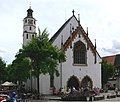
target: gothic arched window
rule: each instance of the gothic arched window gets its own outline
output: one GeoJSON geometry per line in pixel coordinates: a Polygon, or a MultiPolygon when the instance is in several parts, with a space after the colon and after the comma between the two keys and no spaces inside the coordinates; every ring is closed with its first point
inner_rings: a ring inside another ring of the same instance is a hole
{"type": "Polygon", "coordinates": [[[86,54],[86,47],[84,43],[80,41],[78,41],[74,44],[73,53],[73,62],[74,66],[75,64],[79,65],[79,64],[83,65],[87,64],[87,62],[86,57],[87,59],[86,54]]]}

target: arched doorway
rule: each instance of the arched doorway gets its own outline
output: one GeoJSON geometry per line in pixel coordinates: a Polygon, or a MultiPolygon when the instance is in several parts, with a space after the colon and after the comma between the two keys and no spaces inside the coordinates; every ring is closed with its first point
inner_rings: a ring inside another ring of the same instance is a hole
{"type": "Polygon", "coordinates": [[[81,83],[81,87],[85,88],[88,87],[89,87],[91,90],[93,86],[93,82],[90,77],[86,75],[82,80],[81,83]]]}
{"type": "Polygon", "coordinates": [[[67,86],[68,87],[70,88],[75,87],[75,89],[77,89],[78,91],[79,87],[79,81],[77,77],[73,75],[74,76],[72,76],[68,79],[67,86]]]}

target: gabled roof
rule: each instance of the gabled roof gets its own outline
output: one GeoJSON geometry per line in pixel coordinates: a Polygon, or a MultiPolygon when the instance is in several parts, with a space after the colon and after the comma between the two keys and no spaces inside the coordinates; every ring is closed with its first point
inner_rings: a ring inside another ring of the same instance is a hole
{"type": "Polygon", "coordinates": [[[107,56],[103,57],[103,60],[108,62],[107,63],[114,65],[115,60],[116,56],[117,55],[113,55],[111,56],[107,56]]]}

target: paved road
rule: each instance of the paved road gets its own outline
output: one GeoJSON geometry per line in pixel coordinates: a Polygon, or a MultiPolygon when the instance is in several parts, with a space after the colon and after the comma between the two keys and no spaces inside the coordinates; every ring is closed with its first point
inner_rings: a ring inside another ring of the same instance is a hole
{"type": "MultiPolygon", "coordinates": [[[[29,100],[25,102],[65,102],[67,101],[63,101],[53,100],[29,100]]],[[[98,102],[103,102],[101,101],[106,102],[116,102],[116,101],[120,102],[120,97],[115,98],[108,99],[97,101],[98,102]]],[[[81,102],[79,101],[74,101],[77,102],[81,102]]],[[[72,102],[74,102],[73,100],[72,102]]]]}

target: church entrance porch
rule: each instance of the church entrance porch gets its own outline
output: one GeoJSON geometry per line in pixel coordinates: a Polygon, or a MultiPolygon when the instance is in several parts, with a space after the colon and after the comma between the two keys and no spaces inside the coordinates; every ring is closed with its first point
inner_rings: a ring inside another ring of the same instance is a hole
{"type": "Polygon", "coordinates": [[[81,84],[82,89],[83,88],[87,88],[92,89],[93,85],[93,82],[91,78],[87,75],[82,79],[81,84]]]}
{"type": "Polygon", "coordinates": [[[67,87],[72,88],[74,87],[76,90],[79,90],[79,85],[80,87],[79,81],[77,77],[73,75],[74,76],[72,76],[68,79],[67,86],[67,87]]]}

